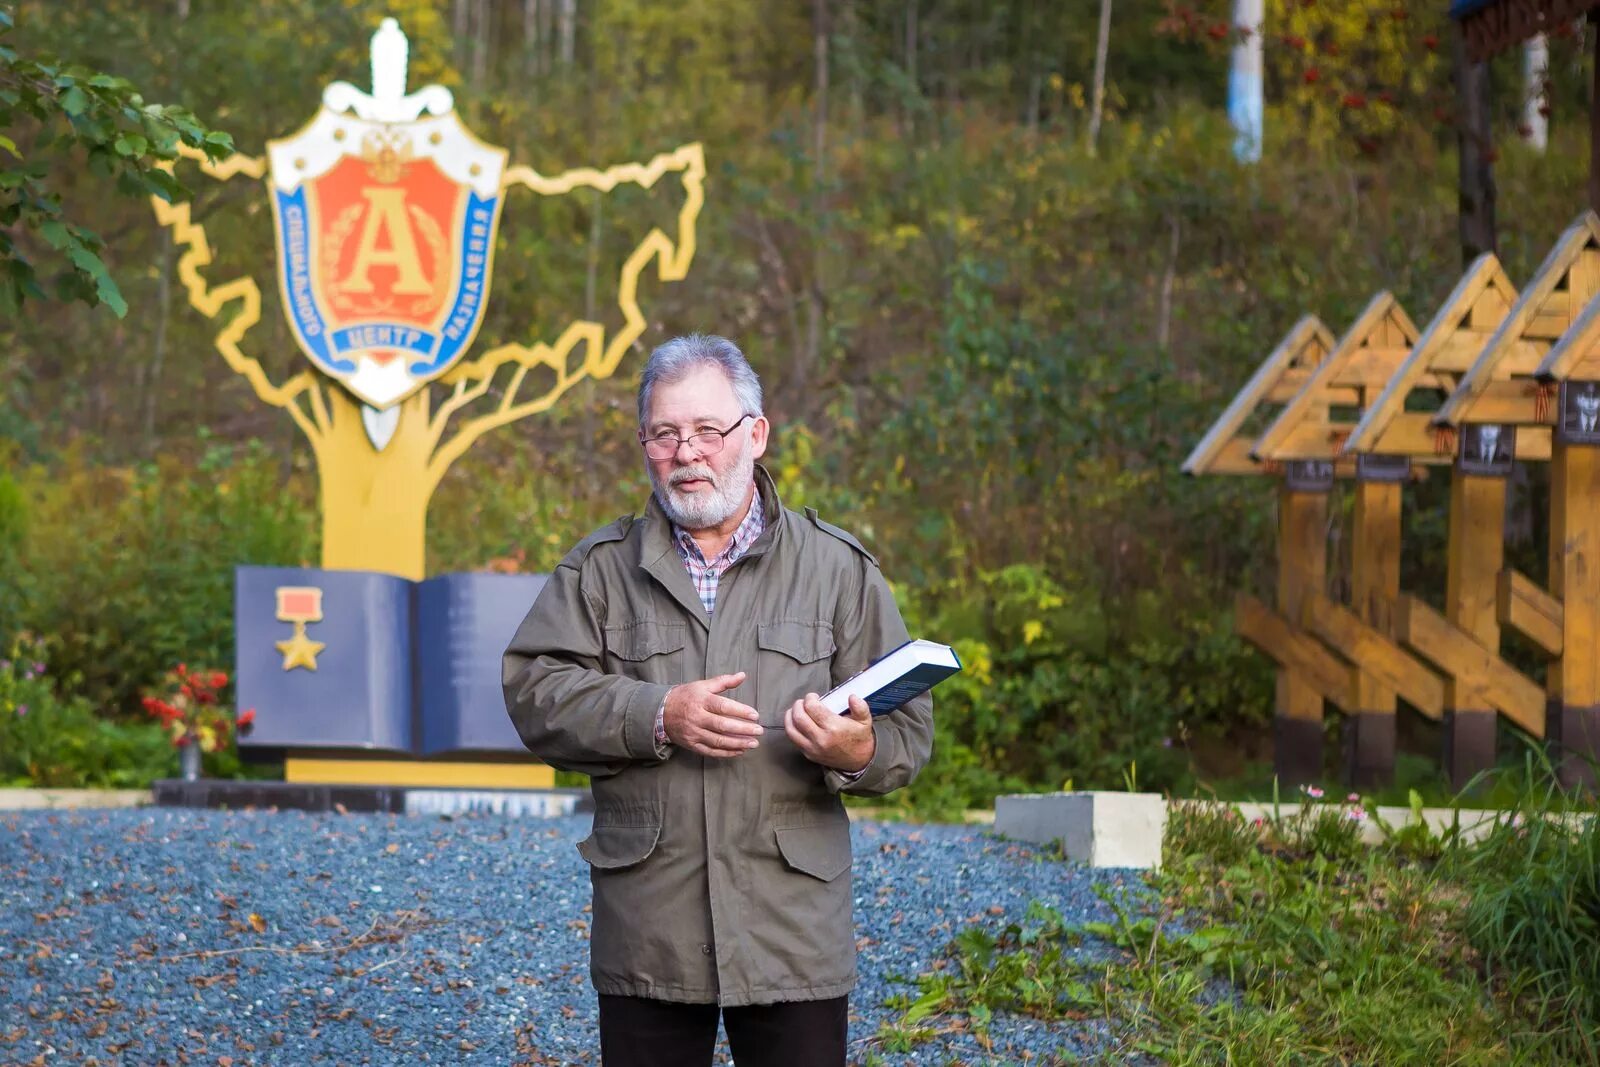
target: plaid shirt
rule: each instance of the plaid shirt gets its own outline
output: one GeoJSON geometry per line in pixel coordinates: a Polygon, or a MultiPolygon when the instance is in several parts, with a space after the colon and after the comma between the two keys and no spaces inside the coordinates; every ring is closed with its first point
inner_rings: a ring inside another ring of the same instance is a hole
{"type": "MultiPolygon", "coordinates": [[[[708,616],[714,613],[720,578],[732,564],[744,555],[765,529],[760,494],[756,491],[746,516],[736,529],[728,545],[715,559],[708,562],[689,532],[672,525],[673,540],[708,616]]],[[[668,740],[664,727],[664,702],[656,714],[655,737],[658,755],[664,755],[668,740]]]]}
{"type": "Polygon", "coordinates": [[[756,493],[745,518],[734,532],[728,545],[714,560],[706,561],[698,545],[689,532],[673,526],[674,541],[708,616],[714,613],[720,578],[733,563],[743,556],[764,530],[764,520],[759,493],[756,493]]]}
{"type": "MultiPolygon", "coordinates": [[[[744,555],[765,529],[759,491],[753,497],[749,512],[734,533],[727,547],[714,560],[707,562],[690,534],[674,525],[672,529],[674,541],[708,616],[713,614],[721,575],[735,562],[744,555]]],[[[655,736],[657,757],[665,758],[670,743],[664,728],[664,699],[655,719],[655,736]]],[[[866,767],[854,773],[842,772],[846,783],[856,781],[866,773],[866,767]]]]}

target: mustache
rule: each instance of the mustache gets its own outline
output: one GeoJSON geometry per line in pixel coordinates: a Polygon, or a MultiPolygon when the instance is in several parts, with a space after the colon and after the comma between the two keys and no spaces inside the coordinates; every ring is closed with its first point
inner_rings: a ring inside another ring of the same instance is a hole
{"type": "Polygon", "coordinates": [[[717,483],[712,471],[706,466],[691,466],[675,470],[667,477],[666,484],[668,488],[673,488],[685,481],[692,480],[704,480],[716,487],[717,483]]]}

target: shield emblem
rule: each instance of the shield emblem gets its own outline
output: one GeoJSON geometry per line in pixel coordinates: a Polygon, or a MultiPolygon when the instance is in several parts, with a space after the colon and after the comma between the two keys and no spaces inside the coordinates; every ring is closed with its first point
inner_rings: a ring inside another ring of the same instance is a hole
{"type": "Polygon", "coordinates": [[[317,115],[299,133],[268,144],[270,193],[274,210],[279,281],[286,315],[296,340],[315,366],[375,410],[389,409],[447,371],[468,351],[480,323],[489,287],[507,152],[475,139],[460,122],[448,91],[435,85],[404,95],[405,41],[395,26],[387,54],[382,40],[392,21],[387,19],[372,44],[374,92],[370,96],[343,82],[330,85],[317,115]]]}

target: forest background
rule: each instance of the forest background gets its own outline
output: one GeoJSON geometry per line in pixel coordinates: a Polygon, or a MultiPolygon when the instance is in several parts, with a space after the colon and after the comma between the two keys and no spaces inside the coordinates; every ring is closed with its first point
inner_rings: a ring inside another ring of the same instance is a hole
{"type": "MultiPolygon", "coordinates": [[[[488,436],[450,470],[429,511],[428,571],[548,570],[584,532],[642,504],[648,489],[633,436],[633,378],[650,344],[695,329],[736,338],[763,376],[776,435],[768,461],[785,499],[856,531],[884,562],[914,631],[958,644],[970,669],[941,690],[936,760],[906,803],[934,812],[980,803],[1009,788],[1177,788],[1262,773],[1270,754],[1271,669],[1230,632],[1233,592],[1271,590],[1274,493],[1265,481],[1183,478],[1180,459],[1281,335],[1307,311],[1341,331],[1376,290],[1390,288],[1423,325],[1464,268],[1457,232],[1456,133],[1446,4],[1267,0],[1264,33],[1267,106],[1263,159],[1238,163],[1225,111],[1230,4],[1114,0],[1097,93],[1100,0],[682,0],[276,0],[247,4],[209,0],[12,3],[9,45],[128,78],[148,99],[184,105],[252,156],[309,120],[328,81],[367,83],[367,41],[381,16],[396,16],[411,39],[411,85],[447,84],[470,129],[543,173],[643,159],[690,141],[703,142],[709,169],[696,258],[686,282],[643,286],[648,332],[612,379],[579,383],[554,410],[488,436]]],[[[176,663],[232,663],[232,565],[318,563],[317,472],[299,431],[225,366],[174,277],[175,248],[143,199],[116,196],[73,154],[24,121],[3,132],[47,177],[73,219],[99,236],[128,311],[31,299],[0,323],[0,640],[37,634],[51,700],[114,730],[141,720],[140,698],[176,663]]],[[[1589,42],[1581,25],[1551,39],[1549,73],[1530,90],[1517,54],[1491,65],[1500,252],[1514,280],[1524,280],[1584,203],[1589,42]],[[1551,119],[1548,148],[1529,146],[1518,129],[1531,90],[1551,119]]],[[[502,224],[493,292],[479,343],[552,336],[577,314],[614,320],[615,267],[661,205],[584,193],[511,210],[502,224]]],[[[221,185],[180,166],[221,260],[267,269],[272,252],[265,196],[249,181],[221,185]]],[[[1405,583],[1426,596],[1444,592],[1444,478],[1408,487],[1405,583]]],[[[1507,511],[1511,558],[1528,574],[1543,574],[1540,473],[1521,473],[1507,511]]],[[[1330,584],[1348,582],[1349,506],[1332,508],[1330,584]]],[[[275,306],[259,327],[280,370],[301,360],[275,306]]],[[[1401,743],[1430,756],[1438,742],[1429,724],[1406,714],[1401,743]]],[[[35,234],[11,232],[41,269],[65,271],[35,234]]]]}

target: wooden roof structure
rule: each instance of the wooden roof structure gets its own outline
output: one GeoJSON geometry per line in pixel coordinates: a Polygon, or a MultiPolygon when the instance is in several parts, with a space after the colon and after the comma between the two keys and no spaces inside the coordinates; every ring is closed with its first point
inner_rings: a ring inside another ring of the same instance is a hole
{"type": "Polygon", "coordinates": [[[1334,335],[1316,315],[1303,316],[1260,364],[1251,378],[1191,452],[1181,468],[1185,474],[1269,474],[1269,465],[1251,457],[1254,437],[1241,431],[1253,414],[1264,405],[1283,405],[1292,400],[1304,387],[1335,347],[1334,335]]]}
{"type": "Polygon", "coordinates": [[[1537,370],[1537,376],[1544,381],[1600,380],[1600,297],[1588,302],[1569,328],[1550,350],[1537,370]]]}
{"type": "MultiPolygon", "coordinates": [[[[1433,425],[1434,412],[1418,409],[1412,401],[1413,394],[1437,392],[1442,384],[1446,398],[1474,362],[1517,301],[1518,293],[1495,254],[1486,252],[1473,262],[1423,332],[1408,357],[1360,419],[1344,446],[1347,452],[1407,456],[1420,462],[1445,464],[1453,461],[1453,432],[1433,425]]],[[[1549,432],[1536,427],[1517,437],[1517,453],[1523,459],[1549,459],[1549,432]]]]}
{"type": "Polygon", "coordinates": [[[1464,423],[1502,423],[1535,424],[1549,421],[1548,400],[1533,379],[1553,344],[1600,289],[1600,215],[1587,209],[1563,232],[1464,377],[1433,419],[1439,425],[1458,426],[1464,423]]]}
{"type": "MultiPolygon", "coordinates": [[[[1385,291],[1376,294],[1302,389],[1254,444],[1250,454],[1260,461],[1280,461],[1340,458],[1345,441],[1355,429],[1354,422],[1335,422],[1335,408],[1368,407],[1409,356],[1418,339],[1417,328],[1392,293],[1385,291]]],[[[1442,388],[1442,381],[1425,373],[1419,381],[1425,385],[1442,388]]]]}

